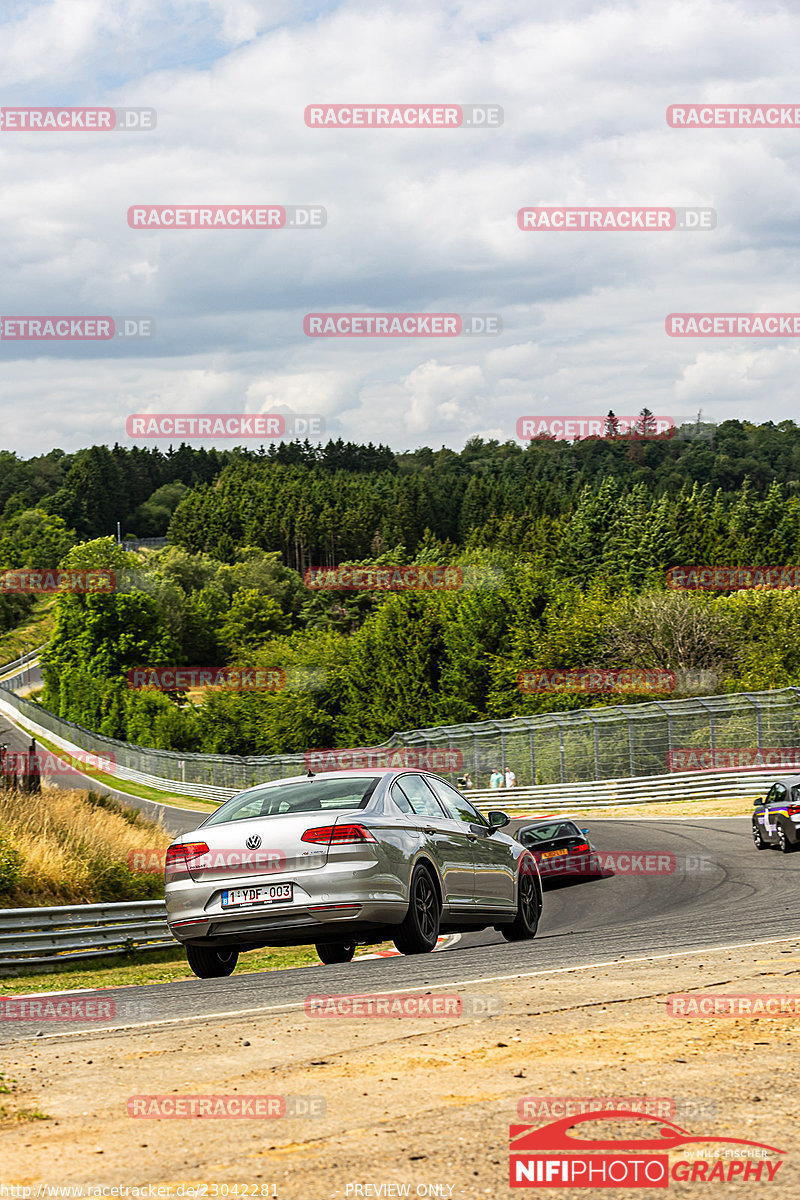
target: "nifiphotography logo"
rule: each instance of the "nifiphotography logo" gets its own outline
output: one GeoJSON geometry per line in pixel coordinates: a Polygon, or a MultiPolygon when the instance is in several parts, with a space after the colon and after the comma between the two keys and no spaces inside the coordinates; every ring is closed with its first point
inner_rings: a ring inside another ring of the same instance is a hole
{"type": "Polygon", "coordinates": [[[670,1122],[623,1108],[569,1116],[540,1127],[514,1124],[510,1125],[510,1187],[588,1188],[667,1188],[671,1182],[774,1182],[785,1152],[775,1147],[743,1139],[694,1134],[670,1122]],[[574,1126],[602,1121],[641,1125],[641,1136],[593,1138],[574,1136],[569,1132],[574,1126]],[[684,1156],[684,1149],[691,1145],[694,1156],[684,1156]],[[701,1150],[700,1145],[714,1147],[701,1150]]]}

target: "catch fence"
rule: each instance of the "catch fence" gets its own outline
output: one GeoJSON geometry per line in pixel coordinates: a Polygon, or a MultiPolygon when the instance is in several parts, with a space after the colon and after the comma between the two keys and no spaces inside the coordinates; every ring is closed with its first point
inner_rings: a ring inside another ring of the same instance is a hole
{"type": "MultiPolygon", "coordinates": [[[[363,765],[392,765],[392,751],[409,750],[408,762],[418,761],[455,781],[469,772],[474,789],[488,789],[492,772],[512,770],[518,787],[549,786],[662,776],[676,777],[688,772],[734,771],[760,767],[767,772],[789,772],[800,759],[800,689],[788,688],[770,692],[742,693],[594,708],[398,732],[387,743],[364,752],[363,765]]],[[[12,693],[13,681],[0,682],[0,709],[63,748],[71,747],[115,762],[116,775],[176,793],[218,800],[253,784],[304,773],[308,767],[304,754],[249,756],[198,754],[141,747],[97,734],[53,714],[34,701],[12,693]]]]}

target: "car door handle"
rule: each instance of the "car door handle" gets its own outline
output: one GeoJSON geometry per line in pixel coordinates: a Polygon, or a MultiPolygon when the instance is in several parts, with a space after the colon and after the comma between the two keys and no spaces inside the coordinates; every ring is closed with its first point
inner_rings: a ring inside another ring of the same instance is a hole
{"type": "Polygon", "coordinates": [[[434,834],[439,831],[434,827],[424,827],[423,830],[426,834],[434,834]]]}
{"type": "Polygon", "coordinates": [[[473,834],[469,832],[466,836],[467,840],[474,842],[478,840],[478,835],[473,834]]]}

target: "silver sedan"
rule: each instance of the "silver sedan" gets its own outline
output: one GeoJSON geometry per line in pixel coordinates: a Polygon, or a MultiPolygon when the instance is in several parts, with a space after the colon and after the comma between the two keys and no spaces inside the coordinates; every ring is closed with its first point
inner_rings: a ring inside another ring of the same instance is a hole
{"type": "Polygon", "coordinates": [[[462,794],[439,776],[418,770],[364,770],[309,775],[258,785],[225,802],[195,831],[182,835],[167,851],[165,878],[168,923],[175,937],[185,945],[190,968],[200,977],[230,975],[241,951],[265,946],[315,944],[323,963],[350,961],[357,943],[375,943],[389,938],[404,955],[433,951],[440,933],[496,928],[509,942],[535,937],[541,911],[542,888],[534,856],[513,838],[499,831],[509,818],[497,810],[484,817],[462,794]]]}

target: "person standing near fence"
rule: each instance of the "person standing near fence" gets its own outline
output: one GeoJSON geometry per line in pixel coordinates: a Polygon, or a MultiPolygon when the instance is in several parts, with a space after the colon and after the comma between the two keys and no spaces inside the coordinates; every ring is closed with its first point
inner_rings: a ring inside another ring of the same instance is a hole
{"type": "Polygon", "coordinates": [[[41,792],[41,774],[38,754],[36,750],[36,745],[35,740],[32,740],[28,749],[26,779],[27,786],[26,790],[31,793],[37,793],[41,792]]]}

